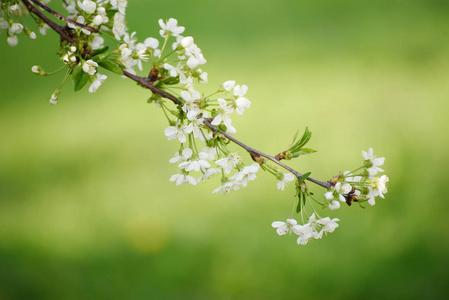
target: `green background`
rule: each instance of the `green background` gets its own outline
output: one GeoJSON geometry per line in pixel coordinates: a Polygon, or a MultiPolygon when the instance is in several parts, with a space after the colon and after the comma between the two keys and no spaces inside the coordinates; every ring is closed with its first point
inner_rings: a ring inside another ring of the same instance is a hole
{"type": "MultiPolygon", "coordinates": [[[[311,171],[313,177],[326,180],[341,171],[358,167],[362,161],[361,150],[373,147],[376,154],[386,157],[385,170],[390,178],[389,193],[374,206],[361,209],[356,205],[321,214],[341,218],[340,227],[331,235],[306,246],[297,246],[294,237],[278,237],[270,225],[272,221],[283,220],[290,215],[294,192],[293,186],[282,192],[276,190],[276,181],[264,172],[244,190],[225,196],[212,195],[211,191],[219,185],[218,178],[200,186],[176,186],[167,180],[179,169],[168,161],[177,150],[177,143],[166,139],[163,130],[168,126],[159,108],[146,103],[149,93],[130,81],[108,73],[109,78],[97,94],[89,94],[86,89],[75,94],[67,83],[56,106],[49,105],[48,99],[62,79],[63,73],[44,79],[31,73],[30,67],[36,63],[52,71],[62,64],[55,54],[59,39],[53,32],[32,42],[21,36],[18,47],[9,48],[2,33],[0,50],[0,299],[304,299],[443,299],[448,293],[449,216],[447,195],[449,84],[449,2],[436,0],[416,1],[282,1],[278,0],[238,1],[137,1],[130,1],[127,13],[128,24],[141,40],[149,36],[158,37],[157,19],[175,17],[202,49],[208,63],[202,68],[209,73],[209,83],[204,90],[211,91],[227,79],[248,85],[252,107],[242,116],[235,115],[236,137],[260,150],[274,154],[283,150],[297,130],[308,126],[314,134],[310,146],[320,152],[288,163],[301,172],[311,171]]],[[[318,187],[311,187],[318,195],[325,192],[318,187]]]]}

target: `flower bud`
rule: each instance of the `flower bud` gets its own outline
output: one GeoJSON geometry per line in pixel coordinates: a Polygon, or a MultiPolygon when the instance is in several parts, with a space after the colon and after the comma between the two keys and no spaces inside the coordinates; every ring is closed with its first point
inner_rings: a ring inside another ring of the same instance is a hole
{"type": "Polygon", "coordinates": [[[92,22],[93,22],[93,24],[98,26],[102,24],[103,20],[102,16],[98,15],[96,16],[95,16],[92,22]]]}
{"type": "Polygon", "coordinates": [[[181,42],[181,44],[183,48],[187,48],[191,47],[194,43],[193,37],[189,36],[188,37],[184,37],[181,42]]]}
{"type": "Polygon", "coordinates": [[[54,92],[49,100],[50,104],[55,105],[57,104],[57,100],[59,95],[61,91],[62,90],[56,89],[58,90],[54,90],[56,91],[54,92]]]}
{"type": "Polygon", "coordinates": [[[11,36],[7,38],[7,40],[8,44],[12,47],[14,47],[18,44],[18,40],[17,36],[11,36]]]}
{"type": "Polygon", "coordinates": [[[36,34],[33,32],[32,31],[29,35],[30,39],[35,40],[36,38],[36,34]]]}

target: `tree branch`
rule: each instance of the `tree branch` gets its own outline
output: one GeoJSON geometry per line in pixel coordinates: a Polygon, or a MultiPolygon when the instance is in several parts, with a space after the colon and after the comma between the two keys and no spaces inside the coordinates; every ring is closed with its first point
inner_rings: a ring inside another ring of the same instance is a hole
{"type": "Polygon", "coordinates": [[[50,13],[56,17],[60,20],[67,21],[65,22],[71,23],[77,26],[88,30],[94,32],[99,32],[101,31],[97,28],[92,27],[84,24],[79,23],[71,19],[67,18],[64,16],[53,10],[39,1],[35,0],[29,0],[34,3],[43,9],[50,13]]]}
{"type": "MultiPolygon", "coordinates": [[[[30,0],[22,0],[23,2],[27,7],[30,12],[33,13],[48,25],[54,30],[65,40],[72,44],[73,44],[77,43],[69,36],[67,34],[63,29],[63,27],[55,23],[48,18],[34,6],[28,1],[30,0]]],[[[44,5],[41,3],[40,2],[41,5],[38,6],[44,5]]]]}
{"type": "MultiPolygon", "coordinates": [[[[300,173],[281,162],[273,156],[264,153],[247,145],[224,132],[220,131],[220,134],[246,150],[253,158],[256,156],[263,157],[271,161],[292,173],[299,179],[303,174],[300,173]]],[[[124,75],[132,80],[149,89],[154,93],[159,94],[160,96],[170,100],[177,105],[182,105],[182,102],[178,98],[154,86],[148,77],[140,77],[132,74],[123,69],[122,71],[124,75]]],[[[27,0],[22,0],[27,6],[30,11],[34,13],[52,28],[64,39],[73,45],[76,42],[64,32],[61,27],[50,20],[40,12],[27,0]]],[[[331,187],[330,181],[324,182],[308,177],[307,180],[328,189],[331,187]]],[[[204,119],[203,122],[209,129],[216,133],[218,130],[215,126],[210,123],[210,119],[204,119]]],[[[38,1],[34,0],[30,0],[49,12],[49,8],[44,8],[46,6],[38,1]]]]}
{"type": "MultiPolygon", "coordinates": [[[[249,146],[227,134],[221,131],[220,134],[221,134],[231,141],[243,148],[253,157],[255,156],[264,157],[273,162],[292,173],[299,179],[303,174],[300,173],[286,165],[282,163],[273,156],[262,152],[249,146]]],[[[181,101],[172,95],[161,90],[156,87],[146,78],[137,76],[130,73],[122,69],[123,74],[127,77],[145,87],[165,98],[170,100],[177,105],[182,105],[181,101]]],[[[307,180],[328,189],[332,186],[329,182],[323,182],[310,177],[307,178],[307,180]]],[[[211,124],[209,119],[204,119],[203,123],[214,132],[217,132],[218,130],[215,126],[211,124]]]]}

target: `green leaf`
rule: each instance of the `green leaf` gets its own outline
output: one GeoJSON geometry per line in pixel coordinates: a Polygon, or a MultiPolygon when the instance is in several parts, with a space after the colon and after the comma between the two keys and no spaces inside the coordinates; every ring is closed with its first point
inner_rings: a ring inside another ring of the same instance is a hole
{"type": "Polygon", "coordinates": [[[317,152],[316,150],[308,148],[300,148],[297,152],[291,153],[293,154],[293,158],[295,158],[299,156],[304,155],[311,154],[317,152]]]}
{"type": "Polygon", "coordinates": [[[104,54],[100,54],[92,58],[92,60],[98,63],[108,58],[112,53],[102,53],[104,54]]]}
{"type": "MultiPolygon", "coordinates": [[[[303,135],[300,140],[299,140],[293,145],[289,149],[292,153],[297,152],[304,146],[306,145],[311,138],[311,133],[308,129],[308,127],[307,126],[303,135]]],[[[296,139],[296,136],[295,137],[296,139]]]]}
{"type": "Polygon", "coordinates": [[[98,65],[110,71],[120,75],[123,75],[123,73],[120,67],[116,63],[109,59],[101,61],[100,62],[99,60],[98,65]]]}
{"type": "Polygon", "coordinates": [[[298,185],[305,180],[310,176],[311,172],[309,172],[304,174],[299,178],[297,185],[298,183],[298,185]]]}
{"type": "Polygon", "coordinates": [[[293,145],[294,145],[297,138],[299,134],[299,129],[295,134],[290,147],[289,148],[293,147],[293,145]]]}
{"type": "Polygon", "coordinates": [[[75,73],[73,78],[74,82],[74,90],[75,92],[81,90],[86,84],[87,83],[90,76],[90,75],[82,70],[82,68],[79,68],[76,73],[75,73]]]}
{"type": "Polygon", "coordinates": [[[93,57],[106,52],[109,48],[108,46],[104,46],[104,47],[97,49],[94,51],[93,52],[91,56],[92,57],[93,57]]]}
{"type": "Polygon", "coordinates": [[[302,194],[304,193],[300,192],[298,194],[299,201],[298,201],[296,209],[296,213],[300,213],[302,205],[301,198],[301,196],[303,196],[302,194]]]}

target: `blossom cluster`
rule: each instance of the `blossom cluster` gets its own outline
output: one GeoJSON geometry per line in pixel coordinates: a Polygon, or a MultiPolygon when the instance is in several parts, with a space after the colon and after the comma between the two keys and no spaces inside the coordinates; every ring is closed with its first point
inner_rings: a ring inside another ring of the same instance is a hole
{"type": "Polygon", "coordinates": [[[29,38],[33,40],[36,39],[36,34],[21,22],[21,17],[29,14],[28,10],[22,2],[13,3],[9,1],[1,1],[0,12],[0,34],[6,31],[7,37],[7,42],[11,47],[15,47],[19,42],[18,35],[23,33],[29,38]]]}
{"type": "Polygon", "coordinates": [[[340,208],[340,202],[346,203],[350,206],[354,202],[362,203],[367,201],[371,206],[375,205],[375,198],[378,197],[385,198],[384,195],[388,192],[387,183],[389,179],[387,175],[378,175],[385,171],[379,167],[384,165],[385,158],[375,156],[371,147],[368,152],[362,151],[362,154],[365,160],[363,165],[359,168],[353,171],[346,171],[342,174],[335,177],[333,182],[334,186],[329,191],[325,193],[325,198],[329,208],[335,210],[340,208]]]}
{"type": "MultiPolygon", "coordinates": [[[[388,192],[387,185],[389,179],[387,175],[378,175],[385,171],[380,168],[385,163],[385,158],[375,156],[372,147],[367,152],[361,151],[365,160],[362,166],[353,171],[346,171],[329,181],[332,186],[324,195],[324,204],[318,201],[309,192],[302,193],[305,201],[308,197],[320,204],[325,208],[332,210],[336,210],[340,208],[340,203],[346,203],[349,207],[354,202],[361,204],[367,202],[371,205],[375,205],[375,198],[378,197],[384,198],[384,194],[388,192]]],[[[331,233],[338,227],[337,218],[331,219],[327,217],[317,220],[314,211],[305,225],[298,225],[297,221],[293,219],[287,219],[287,222],[276,221],[272,223],[272,227],[276,228],[279,235],[284,235],[292,232],[298,236],[297,243],[303,245],[307,244],[312,239],[321,239],[324,234],[331,233]]],[[[300,197],[297,205],[303,219],[305,213],[302,201],[300,197]]],[[[313,210],[313,205],[309,203],[313,210]]]]}
{"type": "MultiPolygon", "coordinates": [[[[279,162],[283,159],[288,160],[317,151],[305,147],[312,136],[307,127],[303,135],[298,140],[296,134],[291,147],[273,157],[243,146],[251,155],[253,162],[247,164],[239,153],[228,149],[231,140],[241,145],[231,137],[237,132],[231,121],[235,114],[242,115],[251,107],[251,101],[247,98],[248,86],[232,80],[224,81],[211,95],[203,95],[196,85],[208,83],[208,73],[202,70],[207,61],[192,36],[184,36],[185,27],[179,25],[177,19],[159,20],[159,38],[149,37],[139,42],[136,32],[129,32],[126,22],[127,0],[67,0],[62,2],[69,19],[63,33],[69,36],[61,42],[59,53],[63,66],[68,71],[61,86],[54,91],[49,100],[50,104],[57,104],[61,89],[67,79],[71,77],[76,92],[90,82],[89,93],[95,93],[109,77],[100,73],[104,69],[120,75],[136,76],[138,72],[149,70],[149,75],[139,78],[153,87],[148,103],[153,103],[162,110],[169,124],[164,131],[166,138],[177,143],[178,150],[168,162],[178,165],[178,172],[168,179],[178,186],[185,184],[195,185],[205,182],[214,177],[221,176],[221,185],[215,188],[211,193],[225,195],[245,187],[257,178],[260,169],[276,177],[276,187],[283,192],[294,181],[296,189],[295,211],[301,214],[301,220],[308,219],[307,223],[301,225],[292,217],[285,222],[278,221],[271,223],[279,235],[297,234],[297,243],[303,245],[314,239],[319,239],[337,229],[339,219],[327,217],[320,218],[311,200],[321,205],[323,209],[338,210],[342,202],[350,206],[354,203],[374,205],[376,197],[385,198],[389,178],[385,175],[380,175],[385,158],[375,156],[372,148],[362,152],[364,159],[362,166],[352,171],[343,172],[321,185],[327,188],[323,202],[318,201],[309,190],[305,181],[311,173],[300,174],[279,162]],[[118,43],[117,49],[111,50],[105,43],[105,35],[118,43]],[[167,103],[167,97],[176,103],[175,108],[167,103]],[[283,174],[279,166],[290,171],[283,174]],[[308,208],[313,210],[311,216],[307,212],[308,208]]],[[[23,32],[33,40],[37,35],[23,24],[20,17],[30,14],[22,1],[1,1],[0,9],[0,32],[6,29],[8,45],[16,46],[18,42],[17,35],[23,32]]],[[[42,19],[35,18],[39,32],[44,36],[49,26],[42,19]]],[[[32,72],[41,76],[47,76],[57,72],[49,72],[38,66],[32,66],[32,72]]]]}
{"type": "Polygon", "coordinates": [[[303,225],[299,225],[295,219],[287,219],[286,222],[278,221],[272,222],[272,227],[276,229],[277,234],[281,236],[293,233],[298,235],[297,242],[298,244],[305,245],[312,239],[321,239],[323,236],[333,232],[339,225],[336,223],[340,220],[337,218],[331,219],[327,217],[319,219],[316,219],[315,213],[312,213],[307,223],[303,225]]]}

